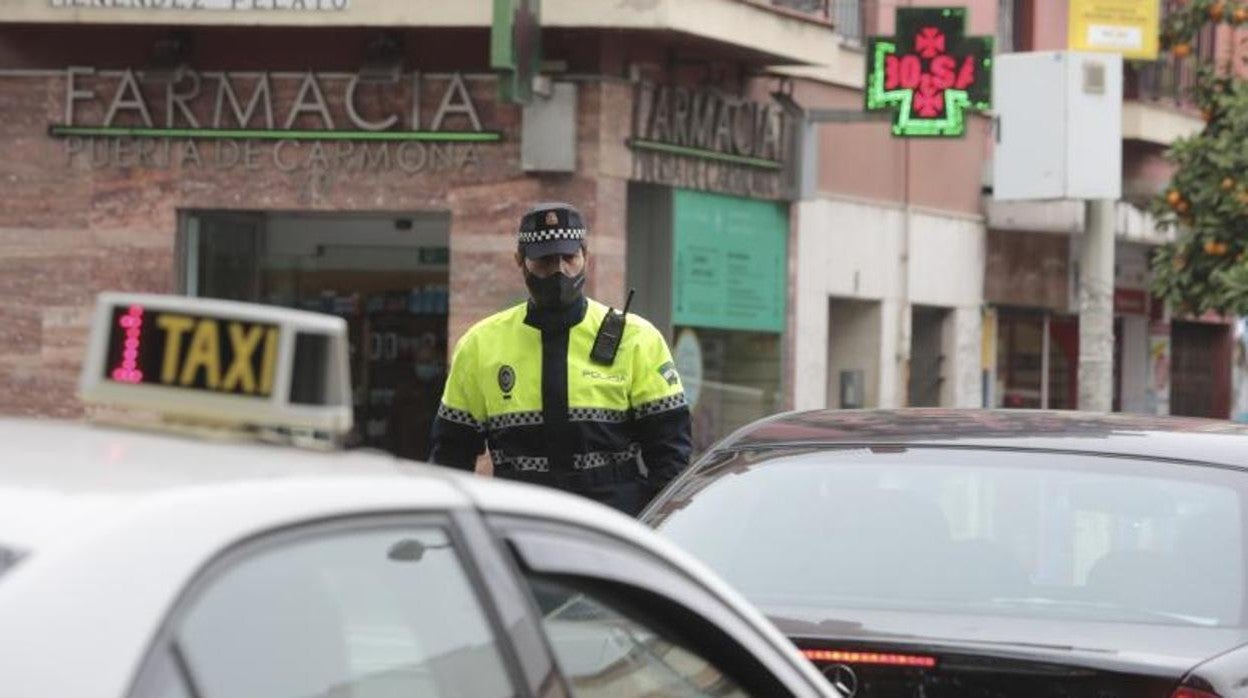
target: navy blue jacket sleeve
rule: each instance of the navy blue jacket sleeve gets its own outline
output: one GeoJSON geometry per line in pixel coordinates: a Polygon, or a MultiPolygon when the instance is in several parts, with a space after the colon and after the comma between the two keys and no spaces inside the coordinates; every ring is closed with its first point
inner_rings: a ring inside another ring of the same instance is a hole
{"type": "Polygon", "coordinates": [[[675,408],[637,418],[635,424],[638,441],[641,446],[643,461],[647,470],[647,502],[656,495],[689,465],[692,452],[691,415],[688,406],[683,404],[683,393],[681,397],[682,404],[675,408]]]}
{"type": "Polygon", "coordinates": [[[479,429],[453,420],[444,415],[444,405],[433,422],[431,437],[432,448],[428,459],[432,463],[470,471],[474,469],[476,461],[484,446],[484,436],[479,429]]]}

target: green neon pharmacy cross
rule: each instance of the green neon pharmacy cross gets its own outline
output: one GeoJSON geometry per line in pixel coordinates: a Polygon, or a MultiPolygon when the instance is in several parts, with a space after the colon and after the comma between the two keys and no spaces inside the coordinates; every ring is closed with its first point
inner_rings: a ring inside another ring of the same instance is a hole
{"type": "Polygon", "coordinates": [[[868,111],[893,110],[892,134],[901,137],[959,137],[965,135],[967,111],[971,109],[983,111],[991,108],[991,94],[993,37],[965,35],[966,8],[899,8],[896,12],[896,29],[894,37],[870,37],[867,48],[866,107],[868,111]]]}

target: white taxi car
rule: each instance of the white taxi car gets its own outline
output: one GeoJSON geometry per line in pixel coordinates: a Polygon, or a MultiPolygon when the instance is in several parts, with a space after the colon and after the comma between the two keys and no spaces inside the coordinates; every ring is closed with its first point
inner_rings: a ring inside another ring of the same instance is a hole
{"type": "Polygon", "coordinates": [[[770,623],[702,567],[634,521],[596,504],[558,492],[402,462],[382,454],[261,442],[307,432],[331,440],[351,426],[345,324],[333,317],[234,303],[171,297],[101,295],[80,388],[87,401],[150,412],[152,428],[12,419],[0,420],[0,693],[4,698],[330,698],[570,696],[835,696],[835,691],[770,623]]]}

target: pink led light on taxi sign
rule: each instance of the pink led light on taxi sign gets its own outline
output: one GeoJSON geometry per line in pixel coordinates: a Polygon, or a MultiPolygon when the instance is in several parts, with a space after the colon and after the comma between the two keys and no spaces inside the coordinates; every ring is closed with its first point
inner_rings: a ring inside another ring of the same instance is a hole
{"type": "Polygon", "coordinates": [[[123,337],[123,347],[120,364],[112,370],[111,375],[112,379],[119,382],[137,384],[142,382],[143,374],[138,367],[138,360],[142,337],[143,309],[140,305],[131,305],[126,313],[118,318],[118,325],[124,330],[123,337]]]}
{"type": "Polygon", "coordinates": [[[934,668],[937,663],[936,658],[931,656],[888,653],[831,650],[803,649],[802,652],[806,658],[814,662],[845,664],[860,664],[928,668],[934,668]]]}

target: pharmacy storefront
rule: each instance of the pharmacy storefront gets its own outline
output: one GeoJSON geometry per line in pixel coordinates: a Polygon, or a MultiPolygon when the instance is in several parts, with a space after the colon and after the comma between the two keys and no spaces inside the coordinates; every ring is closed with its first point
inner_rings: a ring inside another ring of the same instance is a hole
{"type": "Polygon", "coordinates": [[[793,194],[793,123],[776,103],[755,102],[707,89],[638,85],[635,91],[634,131],[629,143],[634,159],[628,198],[629,285],[648,290],[643,312],[667,332],[693,410],[695,450],[701,451],[746,422],[785,409],[787,387],[783,380],[788,317],[789,201],[793,194]]]}
{"type": "MultiPolygon", "coordinates": [[[[340,28],[313,35],[294,28],[239,29],[200,27],[183,34],[188,47],[179,52],[161,27],[54,26],[4,34],[5,47],[18,59],[0,71],[0,177],[6,183],[0,215],[0,282],[9,300],[0,352],[0,408],[10,413],[79,415],[74,384],[91,305],[102,289],[172,293],[268,303],[337,314],[349,325],[357,441],[417,459],[426,456],[428,432],[447,369],[449,348],[469,324],[524,294],[513,260],[515,223],[526,207],[544,198],[577,201],[593,220],[597,202],[576,174],[541,183],[520,167],[520,108],[499,101],[498,81],[480,62],[425,70],[409,55],[391,72],[371,67],[367,32],[340,28]],[[166,64],[162,51],[181,57],[166,64]]],[[[424,45],[431,55],[453,55],[455,46],[424,45]]],[[[570,114],[597,120],[572,97],[570,114]]],[[[595,85],[581,87],[582,98],[595,93],[595,85]]],[[[572,127],[573,152],[582,145],[572,127]]]]}

